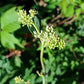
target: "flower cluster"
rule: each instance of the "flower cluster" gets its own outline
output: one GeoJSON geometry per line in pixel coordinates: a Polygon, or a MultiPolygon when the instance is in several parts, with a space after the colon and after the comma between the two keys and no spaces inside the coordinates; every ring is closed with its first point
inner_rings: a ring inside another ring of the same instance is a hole
{"type": "Polygon", "coordinates": [[[25,82],[24,80],[20,78],[20,76],[16,77],[15,76],[15,81],[16,83],[20,83],[29,84],[29,82],[25,82]]]}
{"type": "Polygon", "coordinates": [[[56,46],[57,48],[62,49],[65,45],[65,44],[64,40],[62,40],[58,37],[54,31],[53,27],[52,26],[50,27],[47,26],[46,29],[46,31],[42,31],[41,29],[41,31],[38,35],[34,30],[34,35],[35,37],[40,39],[40,40],[44,42],[44,47],[49,47],[51,49],[55,49],[56,46]]]}
{"type": "Polygon", "coordinates": [[[32,17],[33,17],[37,14],[39,13],[37,11],[33,9],[34,10],[30,9],[29,12],[31,16],[32,17]]]}
{"type": "Polygon", "coordinates": [[[18,15],[20,16],[19,21],[22,22],[23,26],[27,25],[28,27],[32,25],[33,21],[32,19],[37,13],[37,11],[30,9],[29,12],[28,16],[27,13],[25,10],[19,10],[18,15]]]}

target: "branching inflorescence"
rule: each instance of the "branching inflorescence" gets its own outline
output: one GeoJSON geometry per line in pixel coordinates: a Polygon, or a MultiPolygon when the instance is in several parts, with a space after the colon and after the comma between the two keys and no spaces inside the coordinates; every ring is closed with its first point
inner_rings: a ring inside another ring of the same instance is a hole
{"type": "Polygon", "coordinates": [[[57,48],[62,49],[65,45],[65,44],[64,40],[60,40],[60,39],[56,34],[54,31],[53,26],[49,26],[51,27],[47,26],[46,29],[46,31],[42,31],[41,29],[41,32],[39,34],[34,31],[34,36],[38,38],[42,41],[44,41],[44,47],[49,47],[51,49],[55,49],[56,46],[57,48]]]}
{"type": "MultiPolygon", "coordinates": [[[[33,28],[31,26],[33,25],[36,31],[33,31],[34,35],[34,37],[39,38],[41,42],[42,45],[41,50],[40,59],[43,72],[43,74],[42,74],[37,71],[37,73],[40,77],[41,75],[43,79],[43,84],[46,84],[46,80],[45,75],[42,75],[46,73],[45,70],[46,72],[45,67],[43,61],[43,52],[45,47],[49,47],[51,49],[55,49],[56,47],[60,49],[62,49],[65,45],[65,44],[64,40],[60,39],[56,33],[55,32],[53,26],[49,26],[51,27],[47,26],[45,31],[41,30],[42,31],[39,31],[33,20],[34,16],[38,13],[36,10],[31,10],[33,9],[29,10],[29,14],[27,16],[27,12],[24,10],[20,10],[18,14],[20,16],[19,21],[23,23],[22,24],[23,26],[27,25],[28,27],[33,28]]],[[[17,77],[16,79],[18,79],[17,77]]],[[[23,81],[22,79],[21,81],[23,81]]],[[[20,80],[20,77],[19,78],[20,80]]]]}
{"type": "Polygon", "coordinates": [[[24,26],[26,25],[29,26],[27,27],[32,26],[33,20],[32,19],[37,13],[37,11],[31,9],[30,11],[29,9],[29,14],[27,16],[27,12],[24,10],[19,10],[18,15],[20,16],[19,21],[22,22],[23,27],[24,26]]]}

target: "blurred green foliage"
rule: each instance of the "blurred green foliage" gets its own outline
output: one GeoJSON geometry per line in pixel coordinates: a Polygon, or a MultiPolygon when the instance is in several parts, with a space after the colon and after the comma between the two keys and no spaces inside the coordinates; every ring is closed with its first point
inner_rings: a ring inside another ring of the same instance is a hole
{"type": "Polygon", "coordinates": [[[36,72],[37,70],[41,70],[41,64],[40,66],[39,56],[41,47],[39,41],[32,36],[28,30],[29,29],[25,26],[24,28],[18,21],[18,16],[17,14],[19,9],[23,8],[27,10],[27,12],[30,8],[37,9],[38,11],[40,16],[37,17],[39,18],[35,18],[36,24],[37,25],[39,26],[40,22],[38,25],[39,20],[41,19],[42,24],[42,28],[39,27],[39,29],[45,29],[46,26],[49,25],[53,24],[55,29],[55,31],[59,36],[65,40],[66,44],[65,48],[62,50],[54,49],[56,50],[50,50],[49,48],[45,48],[44,53],[44,60],[46,68],[46,73],[47,83],[50,84],[82,84],[82,83],[84,80],[84,1],[82,0],[33,0],[17,0],[9,0],[9,3],[7,0],[5,1],[1,1],[0,6],[0,20],[0,46],[0,84],[15,84],[15,82],[14,78],[17,76],[21,76],[25,81],[29,81],[30,83],[31,84],[41,84],[42,81],[40,77],[37,76],[36,72]],[[61,14],[62,14],[59,18],[57,17],[61,14]]]}

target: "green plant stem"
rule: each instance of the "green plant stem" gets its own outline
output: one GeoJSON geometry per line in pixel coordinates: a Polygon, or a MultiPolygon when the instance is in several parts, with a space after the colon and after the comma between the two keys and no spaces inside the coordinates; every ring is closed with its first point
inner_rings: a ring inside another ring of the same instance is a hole
{"type": "Polygon", "coordinates": [[[35,27],[35,28],[38,34],[40,33],[38,29],[34,23],[31,24],[35,27]]]}
{"type": "MultiPolygon", "coordinates": [[[[43,84],[46,84],[46,79],[44,73],[45,75],[45,67],[43,61],[43,57],[44,45],[43,47],[44,43],[45,42],[42,42],[42,46],[41,51],[40,58],[42,69],[44,74],[42,76],[43,80],[43,84]]],[[[31,24],[35,27],[35,28],[38,34],[40,33],[38,29],[34,23],[31,24]]]]}
{"type": "Polygon", "coordinates": [[[44,45],[43,47],[44,43],[43,41],[42,44],[40,57],[41,64],[43,72],[44,73],[42,77],[43,77],[43,84],[47,84],[46,83],[45,74],[44,76],[45,72],[45,67],[43,61],[43,57],[44,45]]]}

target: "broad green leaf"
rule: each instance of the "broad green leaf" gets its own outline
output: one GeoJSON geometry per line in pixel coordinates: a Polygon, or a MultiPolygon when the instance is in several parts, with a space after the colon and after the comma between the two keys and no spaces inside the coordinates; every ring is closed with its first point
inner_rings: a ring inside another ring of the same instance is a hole
{"type": "Polygon", "coordinates": [[[75,6],[71,5],[67,8],[67,13],[65,15],[66,17],[70,17],[73,16],[74,12],[74,7],[75,6]]]}
{"type": "Polygon", "coordinates": [[[5,31],[2,31],[1,34],[1,43],[4,47],[9,48],[13,48],[14,49],[15,48],[15,44],[22,48],[24,47],[20,44],[18,39],[14,37],[15,36],[5,31]]]}
{"type": "Polygon", "coordinates": [[[16,10],[15,12],[15,7],[14,7],[5,12],[1,18],[1,29],[6,30],[8,32],[12,32],[20,28],[20,23],[16,21],[18,21],[18,15],[16,10]],[[8,28],[11,27],[13,28],[8,28]],[[15,27],[12,27],[13,26],[15,27]]]}
{"type": "Polygon", "coordinates": [[[7,24],[9,25],[4,26],[4,27],[3,31],[10,32],[16,31],[16,30],[20,28],[20,25],[18,21],[16,21],[12,23],[7,24]]]}

